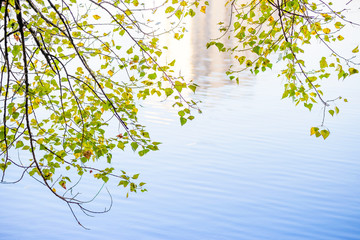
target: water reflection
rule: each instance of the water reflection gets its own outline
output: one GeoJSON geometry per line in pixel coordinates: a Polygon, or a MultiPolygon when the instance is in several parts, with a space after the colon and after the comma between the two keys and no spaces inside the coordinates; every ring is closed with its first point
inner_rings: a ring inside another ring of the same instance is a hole
{"type": "Polygon", "coordinates": [[[217,5],[224,4],[219,1],[214,1],[207,9],[207,15],[200,13],[189,23],[190,31],[191,45],[193,50],[190,56],[190,64],[193,70],[192,75],[204,88],[213,87],[220,87],[226,84],[230,84],[230,81],[220,81],[226,78],[224,74],[228,68],[231,58],[226,54],[220,54],[217,49],[213,47],[206,51],[205,43],[212,39],[217,37],[220,35],[217,29],[219,25],[217,24],[220,22],[229,21],[229,9],[217,5]]]}
{"type": "MultiPolygon", "coordinates": [[[[197,95],[212,97],[219,97],[216,92],[215,88],[220,88],[225,86],[229,86],[229,97],[231,97],[231,89],[237,85],[234,81],[230,81],[228,76],[225,73],[233,63],[232,58],[228,53],[219,52],[215,45],[208,49],[206,47],[206,43],[213,39],[220,37],[221,35],[218,30],[219,27],[218,22],[229,22],[230,14],[230,8],[223,8],[223,1],[214,1],[206,8],[207,14],[198,13],[193,19],[187,19],[186,27],[188,32],[181,41],[174,40],[171,36],[167,36],[165,42],[169,47],[168,62],[176,59],[178,70],[187,80],[191,79],[200,86],[197,95]]],[[[256,82],[256,78],[248,72],[239,74],[239,87],[243,90],[239,93],[245,97],[251,97],[254,91],[253,87],[256,82]]],[[[237,43],[226,42],[229,44],[235,45],[237,43]]],[[[208,101],[206,105],[211,105],[208,101]]],[[[188,98],[194,97],[189,95],[188,98]]]]}

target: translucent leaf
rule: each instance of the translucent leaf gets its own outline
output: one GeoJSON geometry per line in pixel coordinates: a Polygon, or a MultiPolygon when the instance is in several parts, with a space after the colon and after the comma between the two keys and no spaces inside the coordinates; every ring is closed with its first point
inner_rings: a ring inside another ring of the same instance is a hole
{"type": "Polygon", "coordinates": [[[165,13],[170,13],[174,11],[176,9],[171,6],[170,5],[167,9],[166,7],[165,13]]]}
{"type": "Polygon", "coordinates": [[[320,132],[322,136],[324,139],[325,140],[330,134],[330,132],[329,131],[324,129],[325,130],[321,130],[320,132]]]}
{"type": "Polygon", "coordinates": [[[358,46],[351,51],[354,53],[355,53],[359,52],[358,46]]]}
{"type": "Polygon", "coordinates": [[[140,174],[137,174],[133,175],[132,179],[137,179],[138,178],[140,174]]]}
{"type": "Polygon", "coordinates": [[[196,88],[196,86],[194,85],[189,85],[188,88],[191,89],[195,94],[196,88]]]}
{"type": "Polygon", "coordinates": [[[328,28],[324,28],[323,31],[325,34],[328,34],[332,31],[328,28]]]}
{"type": "Polygon", "coordinates": [[[22,141],[18,141],[16,144],[16,148],[19,148],[25,145],[23,143],[22,141]]]}
{"type": "Polygon", "coordinates": [[[183,117],[181,117],[180,120],[182,127],[187,121],[187,119],[183,117]]]}
{"type": "Polygon", "coordinates": [[[136,142],[132,142],[131,145],[133,151],[135,152],[136,151],[138,147],[138,143],[136,142]]]}
{"type": "Polygon", "coordinates": [[[348,69],[350,74],[350,75],[355,74],[360,72],[356,69],[354,68],[350,68],[348,69]]]}
{"type": "Polygon", "coordinates": [[[148,78],[152,80],[156,79],[157,75],[156,73],[151,73],[153,74],[149,74],[148,77],[148,78]]]}
{"type": "Polygon", "coordinates": [[[165,91],[166,96],[169,96],[174,92],[173,89],[169,88],[166,88],[165,91]]]}
{"type": "Polygon", "coordinates": [[[319,128],[315,127],[312,127],[310,130],[310,135],[312,135],[316,134],[317,131],[318,133],[319,128]]]}
{"type": "Polygon", "coordinates": [[[339,29],[344,26],[341,22],[336,22],[335,25],[336,28],[339,29]]]}

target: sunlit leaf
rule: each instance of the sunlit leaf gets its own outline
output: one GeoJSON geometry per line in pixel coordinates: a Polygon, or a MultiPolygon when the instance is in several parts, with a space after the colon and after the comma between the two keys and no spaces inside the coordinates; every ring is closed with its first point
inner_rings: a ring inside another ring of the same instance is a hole
{"type": "Polygon", "coordinates": [[[327,130],[321,130],[320,132],[322,136],[324,139],[325,140],[330,134],[331,133],[327,130]]]}
{"type": "Polygon", "coordinates": [[[328,34],[332,31],[328,28],[324,28],[323,31],[325,34],[328,34]]]}

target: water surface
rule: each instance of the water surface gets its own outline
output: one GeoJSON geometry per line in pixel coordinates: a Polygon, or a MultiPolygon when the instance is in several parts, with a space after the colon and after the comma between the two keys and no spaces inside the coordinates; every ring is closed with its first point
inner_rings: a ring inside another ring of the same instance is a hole
{"type": "MultiPolygon", "coordinates": [[[[147,182],[149,192],[133,194],[126,200],[124,191],[109,184],[114,202],[110,212],[93,218],[77,213],[81,222],[92,230],[87,231],[77,225],[66,205],[56,199],[30,177],[15,185],[0,185],[0,240],[7,240],[48,238],[53,240],[64,239],[269,239],[360,239],[360,113],[359,76],[353,77],[343,82],[329,80],[327,92],[328,97],[346,96],[349,100],[348,104],[339,103],[341,115],[326,119],[326,125],[331,129],[331,136],[325,141],[308,136],[310,127],[321,124],[322,107],[314,107],[312,112],[294,105],[288,101],[280,101],[283,81],[276,77],[276,72],[253,76],[244,72],[239,85],[229,82],[223,72],[229,62],[223,56],[219,57],[214,51],[207,51],[199,45],[200,37],[209,37],[209,30],[199,28],[195,34],[184,40],[189,47],[182,55],[183,73],[201,85],[195,98],[204,101],[201,105],[203,113],[181,128],[177,114],[167,103],[156,101],[145,103],[140,118],[151,133],[153,139],[163,142],[161,150],[140,158],[130,151],[114,153],[114,165],[131,173],[141,173],[141,180],[147,182]]],[[[101,210],[108,206],[109,198],[104,191],[90,207],[101,210]]],[[[83,194],[95,193],[99,186],[83,183],[83,194]]]]}

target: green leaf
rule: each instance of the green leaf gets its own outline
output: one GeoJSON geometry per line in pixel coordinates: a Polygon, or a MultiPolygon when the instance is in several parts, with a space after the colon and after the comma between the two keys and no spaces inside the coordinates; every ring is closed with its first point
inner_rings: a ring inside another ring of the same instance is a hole
{"type": "Polygon", "coordinates": [[[170,88],[166,88],[165,91],[166,96],[169,97],[167,96],[173,95],[171,94],[175,91],[174,90],[170,88]]]}
{"type": "Polygon", "coordinates": [[[337,22],[333,25],[338,29],[339,29],[345,26],[340,22],[337,22]]]}
{"type": "Polygon", "coordinates": [[[123,150],[124,150],[125,146],[124,142],[120,141],[119,141],[117,145],[117,147],[123,150]]]}
{"type": "Polygon", "coordinates": [[[310,135],[312,135],[316,134],[319,130],[320,129],[316,127],[312,127],[310,130],[310,135]]]}
{"type": "Polygon", "coordinates": [[[223,51],[225,50],[223,50],[224,44],[218,42],[216,43],[215,44],[220,52],[223,51]]]}
{"type": "Polygon", "coordinates": [[[118,186],[123,185],[124,188],[126,188],[129,183],[128,181],[122,180],[121,180],[118,185],[118,186]]]}
{"type": "Polygon", "coordinates": [[[139,176],[141,174],[134,174],[132,178],[132,179],[136,180],[139,176]]]}
{"type": "Polygon", "coordinates": [[[14,45],[12,51],[11,51],[14,57],[15,57],[19,54],[21,50],[21,46],[19,45],[14,45]]]}
{"type": "Polygon", "coordinates": [[[148,77],[149,79],[154,80],[157,78],[157,74],[155,73],[151,73],[153,74],[149,74],[148,77]]]}
{"type": "Polygon", "coordinates": [[[132,142],[131,145],[133,151],[135,152],[137,150],[138,146],[139,146],[137,142],[132,142]]]}
{"type": "Polygon", "coordinates": [[[196,14],[194,10],[192,9],[189,10],[189,15],[192,17],[194,17],[196,14]]]}
{"type": "Polygon", "coordinates": [[[108,182],[109,178],[108,176],[103,176],[102,179],[105,183],[108,182]]]}
{"type": "Polygon", "coordinates": [[[175,16],[179,19],[180,19],[183,13],[181,10],[177,10],[175,14],[175,16]]]}
{"type": "Polygon", "coordinates": [[[133,52],[133,48],[131,47],[125,52],[128,54],[132,54],[133,52]]]}
{"type": "Polygon", "coordinates": [[[320,68],[324,68],[328,67],[328,65],[325,57],[322,57],[320,61],[320,68]]]}
{"type": "Polygon", "coordinates": [[[208,48],[213,45],[215,45],[215,42],[208,42],[206,45],[207,49],[208,48]]]}
{"type": "Polygon", "coordinates": [[[241,24],[239,22],[235,22],[234,25],[234,29],[235,31],[241,27],[241,24]]]}
{"type": "Polygon", "coordinates": [[[143,156],[150,151],[149,149],[145,149],[138,152],[138,153],[141,158],[143,156]]]}
{"type": "Polygon", "coordinates": [[[313,104],[311,103],[304,103],[304,106],[309,109],[310,112],[313,106],[313,104]]]}
{"type": "Polygon", "coordinates": [[[171,6],[170,6],[166,8],[165,13],[170,13],[174,11],[176,9],[171,6]]]}
{"type": "Polygon", "coordinates": [[[253,49],[253,53],[254,52],[259,55],[261,54],[261,47],[257,46],[256,45],[253,49]]]}
{"type": "Polygon", "coordinates": [[[175,64],[175,60],[176,62],[175,58],[171,63],[169,63],[170,66],[174,66],[175,64]]]}
{"type": "Polygon", "coordinates": [[[20,148],[24,146],[23,142],[21,141],[17,141],[16,146],[16,148],[20,148]]]}
{"type": "Polygon", "coordinates": [[[187,122],[187,119],[183,117],[180,117],[180,122],[182,126],[187,122]]]}
{"type": "Polygon", "coordinates": [[[348,69],[351,76],[353,74],[359,73],[359,70],[358,70],[354,68],[350,68],[348,69]]]}
{"type": "Polygon", "coordinates": [[[194,85],[189,85],[188,88],[190,89],[195,93],[197,87],[194,85]]]}
{"type": "Polygon", "coordinates": [[[324,139],[325,140],[330,134],[330,132],[329,131],[324,129],[325,130],[321,130],[320,132],[322,136],[324,139]]]}

